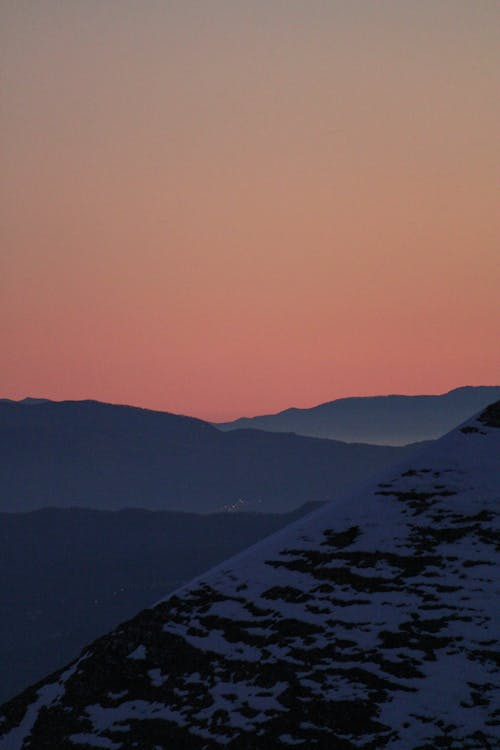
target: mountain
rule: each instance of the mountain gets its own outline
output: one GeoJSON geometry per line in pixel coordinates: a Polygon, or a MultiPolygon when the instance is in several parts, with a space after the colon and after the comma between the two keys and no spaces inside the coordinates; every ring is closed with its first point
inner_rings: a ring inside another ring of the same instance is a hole
{"type": "Polygon", "coordinates": [[[84,645],[183,583],[317,507],[311,503],[289,514],[238,513],[196,514],[139,510],[99,511],[88,509],[45,509],[26,513],[0,514],[0,593],[2,613],[0,620],[0,703],[76,656],[84,645]]]}
{"type": "Polygon", "coordinates": [[[36,403],[0,402],[0,510],[16,512],[51,506],[63,507],[76,506],[110,509],[133,507],[155,510],[174,510],[194,512],[214,512],[226,506],[271,512],[288,511],[306,502],[330,500],[357,481],[359,476],[372,473],[401,459],[410,448],[352,445],[296,436],[246,430],[224,433],[202,420],[172,414],[90,401],[36,403]]]}
{"type": "Polygon", "coordinates": [[[230,430],[247,428],[283,432],[291,432],[303,435],[345,441],[389,445],[401,445],[439,438],[492,402],[500,398],[500,386],[469,386],[456,389],[441,395],[402,396],[396,395],[339,399],[307,409],[290,408],[277,414],[238,419],[232,422],[215,424],[220,430],[230,430]]]}
{"type": "Polygon", "coordinates": [[[47,399],[43,399],[30,397],[25,398],[17,401],[12,399],[0,399],[0,403],[4,403],[21,405],[25,406],[36,405],[43,403],[47,403],[51,402],[47,399]]]}
{"type": "Polygon", "coordinates": [[[21,694],[0,709],[0,750],[41,750],[47,748],[81,748],[199,750],[267,750],[290,747],[351,750],[433,750],[440,748],[467,750],[498,747],[500,697],[497,689],[499,625],[496,601],[500,578],[498,505],[499,497],[500,401],[428,448],[415,461],[395,469],[372,485],[303,518],[196,579],[87,647],[76,661],[21,694]]]}

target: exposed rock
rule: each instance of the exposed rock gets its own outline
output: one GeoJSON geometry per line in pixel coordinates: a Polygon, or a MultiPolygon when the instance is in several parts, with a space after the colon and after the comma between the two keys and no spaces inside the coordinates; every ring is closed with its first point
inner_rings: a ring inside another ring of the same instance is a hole
{"type": "Polygon", "coordinates": [[[268,750],[289,747],[350,750],[437,750],[474,750],[498,748],[500,702],[498,689],[499,625],[494,606],[499,587],[499,525],[498,521],[500,432],[493,428],[497,405],[483,412],[481,432],[455,430],[421,455],[419,462],[384,479],[371,490],[327,506],[211,571],[89,646],[75,663],[17,697],[0,711],[0,749],[18,750],[93,748],[168,750],[268,750]]]}

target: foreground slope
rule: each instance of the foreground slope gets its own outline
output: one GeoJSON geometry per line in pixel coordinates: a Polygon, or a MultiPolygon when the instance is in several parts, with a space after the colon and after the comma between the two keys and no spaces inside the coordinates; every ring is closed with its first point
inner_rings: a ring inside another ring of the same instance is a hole
{"type": "Polygon", "coordinates": [[[216,425],[221,430],[256,429],[278,432],[293,432],[297,434],[345,441],[389,445],[402,445],[414,442],[439,438],[492,402],[500,398],[500,386],[465,386],[440,395],[422,395],[414,396],[396,395],[339,399],[310,408],[291,408],[276,414],[239,419],[231,422],[216,425]]]}
{"type": "Polygon", "coordinates": [[[316,508],[317,504],[311,503],[287,514],[241,513],[194,514],[143,510],[101,511],[77,508],[61,509],[45,509],[28,513],[0,514],[0,598],[2,615],[0,619],[0,704],[77,656],[85,645],[204,571],[246,548],[316,508]]]}
{"type": "Polygon", "coordinates": [[[76,662],[17,697],[1,709],[1,750],[56,748],[122,748],[211,750],[219,747],[260,750],[282,747],[411,750],[432,750],[443,747],[461,750],[497,747],[500,701],[497,689],[499,625],[494,602],[498,594],[500,407],[498,403],[430,447],[417,461],[356,495],[304,518],[199,578],[88,647],[76,662]]]}
{"type": "Polygon", "coordinates": [[[299,436],[247,430],[224,433],[201,420],[162,412],[90,401],[42,402],[0,402],[0,510],[13,512],[34,510],[45,507],[90,507],[103,510],[137,507],[152,510],[179,510],[193,512],[213,512],[243,501],[246,509],[276,512],[288,511],[308,501],[328,501],[355,484],[359,475],[370,474],[399,461],[413,449],[348,444],[299,436]]]}

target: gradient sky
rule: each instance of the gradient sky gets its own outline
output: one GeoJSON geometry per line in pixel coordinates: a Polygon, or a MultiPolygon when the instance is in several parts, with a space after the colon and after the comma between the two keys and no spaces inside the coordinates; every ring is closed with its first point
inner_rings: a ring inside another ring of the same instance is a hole
{"type": "Polygon", "coordinates": [[[500,4],[493,0],[34,0],[3,0],[0,5],[1,130],[0,397],[89,398],[140,405],[219,420],[317,403],[353,394],[441,392],[462,384],[499,384],[499,223],[495,216],[498,191],[499,45],[500,4]]]}

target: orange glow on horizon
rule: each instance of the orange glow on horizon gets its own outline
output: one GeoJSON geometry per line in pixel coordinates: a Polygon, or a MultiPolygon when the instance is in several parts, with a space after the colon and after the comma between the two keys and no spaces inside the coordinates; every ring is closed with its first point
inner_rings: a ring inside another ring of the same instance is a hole
{"type": "Polygon", "coordinates": [[[439,393],[464,384],[497,384],[500,380],[498,349],[499,228],[496,213],[494,154],[498,121],[498,49],[494,31],[500,12],[494,3],[332,2],[195,2],[97,4],[78,0],[64,7],[53,0],[17,3],[3,10],[1,63],[4,71],[4,141],[0,273],[0,397],[89,398],[144,406],[219,420],[314,404],[350,395],[439,393]]]}

